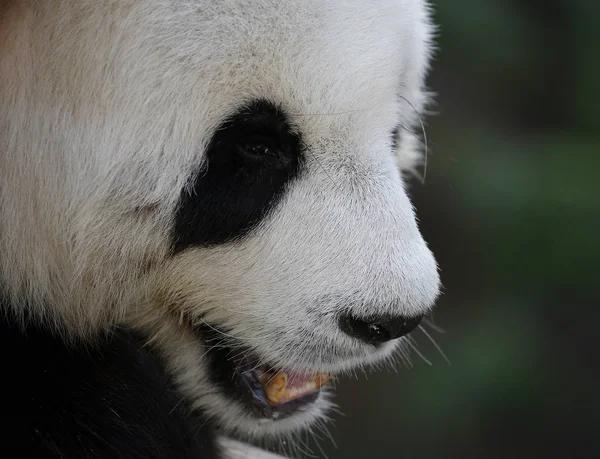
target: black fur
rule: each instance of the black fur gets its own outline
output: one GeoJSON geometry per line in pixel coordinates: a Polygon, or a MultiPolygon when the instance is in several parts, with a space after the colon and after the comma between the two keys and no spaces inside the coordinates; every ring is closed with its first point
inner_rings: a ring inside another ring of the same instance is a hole
{"type": "Polygon", "coordinates": [[[192,245],[211,245],[227,242],[245,235],[265,218],[281,198],[288,183],[299,173],[303,159],[302,142],[299,134],[295,132],[281,109],[266,101],[256,101],[243,108],[224,122],[215,132],[206,151],[206,160],[194,178],[191,188],[184,190],[181,196],[175,222],[173,241],[174,252],[178,252],[192,245]]]}
{"type": "Polygon", "coordinates": [[[0,444],[0,457],[63,458],[67,459],[108,458],[122,459],[177,458],[211,459],[218,457],[211,430],[199,419],[190,413],[186,404],[175,392],[163,370],[160,362],[135,334],[127,331],[117,331],[105,337],[95,347],[67,346],[62,339],[35,326],[27,326],[24,331],[4,316],[0,321],[0,353],[2,364],[3,401],[1,405],[2,437],[0,444]]]}

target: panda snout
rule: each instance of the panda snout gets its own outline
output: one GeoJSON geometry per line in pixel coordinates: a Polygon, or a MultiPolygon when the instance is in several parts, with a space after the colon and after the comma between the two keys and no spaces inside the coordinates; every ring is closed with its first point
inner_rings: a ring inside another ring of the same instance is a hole
{"type": "Polygon", "coordinates": [[[399,338],[408,334],[418,326],[424,316],[420,315],[412,317],[398,316],[390,316],[366,318],[361,319],[349,314],[345,314],[340,317],[339,322],[340,329],[346,334],[352,337],[360,340],[368,344],[376,345],[399,338]]]}

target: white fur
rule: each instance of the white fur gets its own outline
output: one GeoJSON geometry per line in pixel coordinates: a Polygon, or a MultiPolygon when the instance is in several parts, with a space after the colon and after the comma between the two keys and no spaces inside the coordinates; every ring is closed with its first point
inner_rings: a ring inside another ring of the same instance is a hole
{"type": "Polygon", "coordinates": [[[222,327],[269,362],[294,370],[339,372],[389,356],[395,345],[391,343],[378,352],[340,332],[335,315],[346,307],[358,315],[383,313],[411,315],[429,312],[439,291],[436,263],[421,236],[397,166],[413,171],[418,161],[413,134],[401,129],[398,156],[391,149],[391,132],[397,124],[414,129],[427,98],[423,86],[430,55],[430,23],[424,0],[246,0],[214,1],[150,0],[112,2],[66,0],[59,2],[16,1],[1,9],[0,54],[0,285],[19,316],[25,312],[81,336],[123,320],[151,331],[184,391],[228,427],[247,434],[277,432],[310,422],[327,408],[323,399],[314,410],[266,427],[246,422],[241,409],[220,395],[211,396],[198,343],[172,317],[181,314],[222,327]],[[270,217],[242,241],[211,248],[190,249],[173,258],[167,254],[176,201],[203,159],[203,151],[215,127],[244,103],[262,97],[281,105],[303,137],[308,149],[306,168],[270,217]]]}

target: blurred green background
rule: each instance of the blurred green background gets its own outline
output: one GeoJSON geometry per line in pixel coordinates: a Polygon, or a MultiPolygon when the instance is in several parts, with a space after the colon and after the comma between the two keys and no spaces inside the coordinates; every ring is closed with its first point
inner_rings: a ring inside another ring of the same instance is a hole
{"type": "MultiPolygon", "coordinates": [[[[411,190],[424,234],[439,262],[445,289],[432,319],[445,333],[428,330],[451,361],[449,365],[421,331],[413,333],[430,366],[413,353],[413,368],[374,374],[338,384],[336,399],[346,416],[335,415],[331,431],[338,448],[326,437],[319,444],[330,459],[377,458],[600,458],[600,406],[597,389],[600,382],[597,351],[599,321],[600,199],[597,175],[600,171],[600,111],[598,105],[600,69],[600,0],[439,0],[435,5],[435,19],[440,28],[437,53],[429,86],[438,93],[436,115],[428,117],[429,163],[425,186],[415,181],[411,190]]],[[[312,443],[313,456],[326,457],[312,443]]]]}

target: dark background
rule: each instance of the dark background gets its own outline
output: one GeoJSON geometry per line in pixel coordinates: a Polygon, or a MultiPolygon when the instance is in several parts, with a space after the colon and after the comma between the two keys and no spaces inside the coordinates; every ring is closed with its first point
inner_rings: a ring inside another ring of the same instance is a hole
{"type": "MultiPolygon", "coordinates": [[[[445,289],[433,318],[446,333],[429,331],[451,361],[450,366],[420,330],[413,334],[431,367],[413,353],[413,368],[373,374],[337,384],[337,401],[345,416],[335,415],[331,433],[338,446],[337,450],[326,437],[319,443],[330,459],[377,458],[600,458],[600,420],[598,350],[599,321],[600,199],[597,176],[600,172],[600,118],[598,90],[600,68],[600,0],[439,0],[435,6],[436,23],[440,26],[439,47],[429,85],[438,95],[435,116],[428,117],[429,161],[425,186],[415,181],[411,190],[424,234],[440,264],[445,289]]],[[[315,457],[325,456],[311,444],[315,457]]]]}

